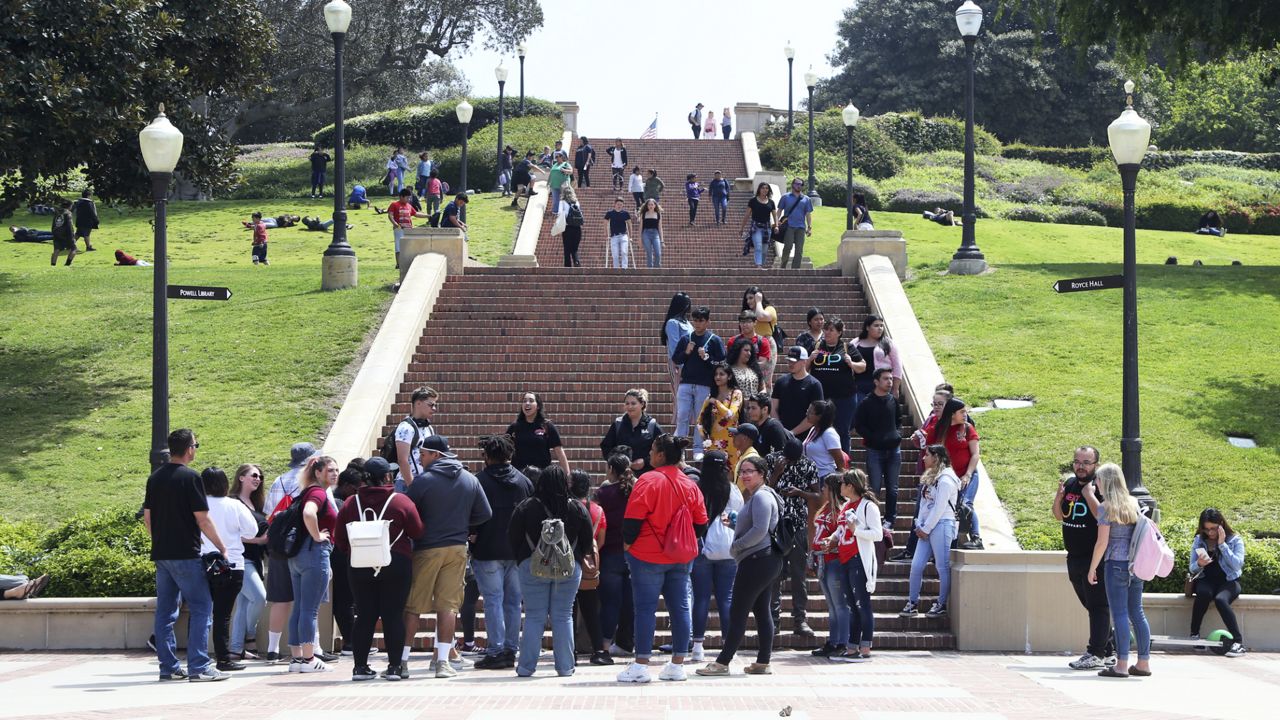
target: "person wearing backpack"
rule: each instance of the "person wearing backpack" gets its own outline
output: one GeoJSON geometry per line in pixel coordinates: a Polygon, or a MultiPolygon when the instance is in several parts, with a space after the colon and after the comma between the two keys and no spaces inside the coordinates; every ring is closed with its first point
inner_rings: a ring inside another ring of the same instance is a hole
{"type": "Polygon", "coordinates": [[[420,457],[420,453],[423,441],[435,433],[431,423],[439,397],[438,392],[432,388],[424,386],[415,390],[411,397],[411,410],[409,415],[396,426],[393,437],[394,458],[387,456],[387,448],[384,440],[382,457],[400,469],[395,481],[395,490],[404,493],[412,481],[423,469],[420,457]]]}
{"type": "Polygon", "coordinates": [[[746,633],[748,613],[755,616],[758,639],[757,660],[745,668],[744,673],[755,675],[773,674],[770,665],[774,634],[774,625],[771,607],[775,582],[782,569],[784,542],[778,536],[783,501],[776,491],[766,484],[767,464],[760,456],[752,456],[744,459],[738,475],[747,500],[737,517],[731,553],[738,565],[733,588],[733,599],[724,644],[715,661],[696,671],[701,676],[729,676],[729,667],[746,633]]]}
{"type": "Polygon", "coordinates": [[[691,127],[692,133],[695,140],[699,139],[702,131],[702,108],[705,106],[699,102],[691,112],[687,115],[687,120],[691,127]]]}
{"type": "Polygon", "coordinates": [[[663,596],[671,622],[673,655],[658,677],[663,680],[680,681],[687,679],[682,663],[691,639],[690,580],[691,566],[699,551],[697,538],[706,535],[708,519],[701,491],[678,467],[690,442],[688,438],[664,434],[656,439],[650,452],[650,462],[655,468],[639,477],[629,497],[623,521],[623,541],[632,582],[635,620],[635,659],[617,678],[620,683],[648,683],[651,679],[648,670],[656,627],[658,597],[663,596]]]}
{"type": "Polygon", "coordinates": [[[412,541],[422,536],[424,527],[416,507],[405,495],[394,491],[393,483],[399,475],[399,468],[379,456],[365,461],[363,469],[368,477],[367,483],[346,500],[337,516],[334,537],[334,550],[351,555],[352,565],[348,572],[348,581],[357,612],[350,642],[354,658],[352,680],[359,681],[374,679],[377,675],[368,662],[376,623],[380,617],[389,666],[381,676],[388,680],[401,680],[400,666],[404,638],[403,615],[412,579],[412,541]],[[376,520],[387,522],[390,563],[382,567],[365,567],[361,559],[354,555],[349,535],[350,524],[376,520]]]}
{"type": "MultiPolygon", "coordinates": [[[[267,664],[274,664],[288,660],[279,653],[281,637],[291,614],[294,597],[289,568],[289,558],[283,554],[269,552],[267,558],[267,570],[265,578],[266,599],[270,606],[269,615],[267,664]]],[[[281,505],[287,496],[291,503],[301,492],[299,476],[308,459],[318,452],[311,442],[298,442],[291,447],[288,470],[276,478],[268,490],[266,502],[263,507],[267,514],[268,523],[284,509],[281,505]]]]}
{"type": "Polygon", "coordinates": [[[694,662],[703,662],[705,658],[704,642],[713,592],[723,630],[731,613],[734,583],[738,565],[731,551],[734,533],[731,517],[736,517],[743,507],[744,501],[741,493],[730,477],[727,454],[718,450],[705,452],[701,465],[701,474],[697,481],[703,496],[709,521],[708,530],[702,550],[695,560],[691,571],[692,593],[692,644],[690,659],[694,662]]]}
{"type": "Polygon", "coordinates": [[[555,222],[557,226],[563,226],[561,237],[563,245],[564,267],[580,267],[579,248],[582,237],[582,229],[585,219],[575,191],[572,187],[566,186],[562,190],[560,203],[557,207],[557,218],[555,222]]]}
{"type": "Polygon", "coordinates": [[[1100,580],[1105,585],[1115,631],[1117,661],[1114,667],[1106,667],[1099,671],[1099,676],[1113,678],[1150,675],[1151,632],[1142,604],[1144,581],[1134,575],[1131,566],[1131,542],[1139,523],[1141,513],[1137,501],[1129,493],[1121,468],[1112,462],[1097,468],[1095,480],[1103,499],[1101,505],[1092,499],[1092,494],[1086,494],[1086,498],[1098,519],[1098,537],[1094,547],[1088,578],[1090,585],[1096,585],[1100,580]],[[1130,642],[1130,623],[1137,642],[1138,661],[1133,667],[1129,666],[1130,642]]]}
{"type": "Polygon", "coordinates": [[[330,559],[333,546],[331,538],[336,527],[337,513],[328,495],[328,490],[335,485],[339,472],[336,460],[327,456],[311,456],[299,476],[300,493],[293,504],[301,507],[301,524],[305,534],[295,555],[288,558],[289,573],[295,602],[289,618],[289,639],[292,658],[288,669],[289,673],[307,673],[326,672],[330,669],[322,658],[316,656],[318,633],[318,617],[320,605],[326,597],[332,574],[330,559]]]}
{"type": "Polygon", "coordinates": [[[1239,581],[1245,558],[1245,548],[1242,538],[1232,530],[1222,513],[1215,508],[1207,508],[1200,514],[1198,528],[1191,547],[1189,568],[1194,580],[1195,595],[1190,630],[1192,638],[1199,638],[1202,621],[1210,605],[1215,605],[1227,630],[1233,637],[1232,644],[1225,657],[1239,657],[1247,652],[1243,642],[1243,636],[1231,605],[1240,595],[1241,590],[1239,581]]]}
{"type": "Polygon", "coordinates": [[[940,579],[940,588],[937,600],[926,614],[930,617],[946,616],[950,584],[950,548],[956,534],[955,509],[959,501],[959,481],[951,467],[946,449],[943,445],[933,444],[923,449],[925,472],[920,481],[918,495],[919,510],[913,524],[913,532],[922,542],[913,555],[910,573],[908,601],[900,613],[899,617],[915,617],[919,612],[918,606],[924,573],[929,561],[933,560],[940,579]]]}
{"type": "Polygon", "coordinates": [[[533,485],[527,477],[513,466],[514,442],[509,434],[482,437],[478,444],[484,456],[485,468],[476,476],[492,510],[492,517],[476,529],[470,544],[471,567],[480,593],[484,600],[485,629],[488,642],[485,657],[475,662],[476,669],[507,669],[515,666],[517,654],[522,592],[517,556],[511,552],[508,540],[508,530],[515,508],[533,494],[533,485]]]}
{"type": "Polygon", "coordinates": [[[581,580],[583,559],[592,549],[592,524],[587,512],[581,503],[570,500],[568,493],[569,477],[560,465],[552,465],[542,471],[534,486],[533,495],[519,504],[512,513],[508,533],[509,545],[518,562],[525,614],[516,672],[519,677],[529,677],[535,673],[548,616],[551,622],[554,662],[557,675],[564,677],[574,674],[575,658],[572,608],[581,580]]]}

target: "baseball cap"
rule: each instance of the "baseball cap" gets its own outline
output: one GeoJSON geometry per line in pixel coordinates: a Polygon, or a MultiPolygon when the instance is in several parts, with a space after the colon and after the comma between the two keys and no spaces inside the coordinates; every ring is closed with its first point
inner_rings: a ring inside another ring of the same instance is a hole
{"type": "Polygon", "coordinates": [[[754,442],[758,440],[760,436],[758,428],[753,423],[743,423],[734,428],[730,428],[729,433],[736,435],[744,435],[748,437],[754,442]]]}
{"type": "Polygon", "coordinates": [[[398,464],[388,462],[386,459],[379,456],[375,456],[365,461],[363,469],[366,473],[381,482],[387,473],[399,473],[399,468],[398,464]]]}
{"type": "Polygon", "coordinates": [[[787,354],[788,360],[803,361],[807,360],[809,356],[807,349],[802,346],[794,346],[789,349],[787,354]]]}
{"type": "Polygon", "coordinates": [[[316,448],[311,442],[301,442],[294,444],[291,448],[291,460],[289,464],[289,468],[298,468],[303,466],[310,457],[316,454],[316,448]]]}
{"type": "Polygon", "coordinates": [[[710,466],[727,467],[728,461],[728,457],[725,452],[718,450],[714,450],[704,453],[701,465],[704,470],[710,466]]]}
{"type": "Polygon", "coordinates": [[[451,451],[449,444],[446,438],[440,435],[431,435],[424,440],[421,445],[421,450],[432,451],[440,454],[446,458],[455,458],[458,456],[451,451]]]}

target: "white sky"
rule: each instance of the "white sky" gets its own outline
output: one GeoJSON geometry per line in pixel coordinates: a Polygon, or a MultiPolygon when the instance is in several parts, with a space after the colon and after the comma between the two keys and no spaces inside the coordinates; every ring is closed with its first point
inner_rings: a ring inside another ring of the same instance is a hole
{"type": "MultiPolygon", "coordinates": [[[[822,78],[832,73],[825,57],[834,49],[836,24],[851,0],[792,0],[786,2],[747,0],[541,0],[545,24],[526,41],[525,95],[577,102],[581,108],[578,131],[586,136],[638,137],[658,113],[657,137],[681,138],[690,136],[686,116],[697,101],[715,111],[718,125],[722,107],[751,101],[785,109],[787,100],[787,65],[783,51],[788,39],[796,50],[794,83],[796,107],[806,92],[802,77],[811,65],[822,78]]],[[[497,96],[497,84],[492,72],[501,58],[510,72],[506,86],[508,98],[519,100],[519,62],[513,50],[509,56],[479,49],[454,62],[468,78],[477,96],[497,96]]]]}

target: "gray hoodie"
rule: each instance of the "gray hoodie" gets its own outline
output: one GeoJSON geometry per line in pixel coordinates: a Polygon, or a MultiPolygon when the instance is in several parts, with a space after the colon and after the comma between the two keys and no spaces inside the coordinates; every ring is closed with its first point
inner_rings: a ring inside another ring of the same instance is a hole
{"type": "Polygon", "coordinates": [[[739,513],[735,528],[735,535],[730,551],[735,561],[739,561],[769,547],[771,543],[771,533],[776,527],[780,517],[781,498],[771,487],[763,486],[750,497],[739,513]]]}
{"type": "Polygon", "coordinates": [[[465,545],[470,531],[490,519],[492,511],[478,479],[455,458],[440,458],[430,464],[423,473],[416,476],[406,493],[416,506],[425,528],[422,537],[414,541],[414,551],[457,545],[465,545]]]}

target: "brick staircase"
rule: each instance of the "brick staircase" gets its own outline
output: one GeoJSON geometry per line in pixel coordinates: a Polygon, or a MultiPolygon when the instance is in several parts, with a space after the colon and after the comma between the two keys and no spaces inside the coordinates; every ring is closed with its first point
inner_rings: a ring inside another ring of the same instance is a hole
{"type": "MultiPolygon", "coordinates": [[[[733,193],[728,226],[714,226],[709,200],[700,208],[697,227],[689,228],[682,186],[686,172],[696,172],[705,183],[717,168],[731,180],[746,173],[739,141],[627,140],[631,163],[656,168],[667,182],[663,269],[604,269],[607,234],[602,216],[613,200],[608,166],[593,173],[593,186],[579,192],[586,216],[581,253],[583,268],[563,268],[560,240],[549,235],[550,218],[545,218],[537,252],[540,268],[471,268],[445,282],[382,434],[407,413],[413,389],[429,384],[442,394],[434,423],[470,469],[482,468],[477,438],[501,431],[516,418],[524,391],[540,392],[549,418],[557,424],[571,465],[602,481],[604,466],[598,446],[611,420],[619,414],[626,389],[645,387],[651,396],[648,411],[667,431],[674,427],[673,402],[659,331],[670,296],[681,290],[712,309],[712,329],[726,339],[737,332],[735,319],[746,287],[760,285],[778,311],[780,324],[792,337],[803,329],[806,309],[815,304],[856,332],[867,311],[860,284],[834,270],[755,270],[741,252],[740,226],[748,193],[733,193]]],[[[877,648],[948,649],[955,646],[947,619],[897,618],[907,596],[907,564],[887,564],[874,598],[877,648]]],[[[818,634],[816,639],[793,636],[786,608],[779,647],[806,648],[821,644],[827,625],[825,602],[815,579],[809,582],[809,622],[818,634]]],[[[915,450],[904,441],[903,468],[895,542],[905,544],[916,502],[915,450]]],[[[658,608],[659,644],[669,639],[666,609],[658,608]]],[[[929,600],[937,591],[937,580],[930,569],[922,595],[929,600]]],[[[719,646],[719,624],[713,613],[707,646],[719,646]]],[[[854,449],[853,463],[865,469],[865,451],[854,449]]],[[[419,634],[420,644],[435,628],[430,619],[419,634]]],[[[637,237],[633,246],[644,257],[637,237]]],[[[483,618],[476,618],[483,637],[483,618]]]]}

